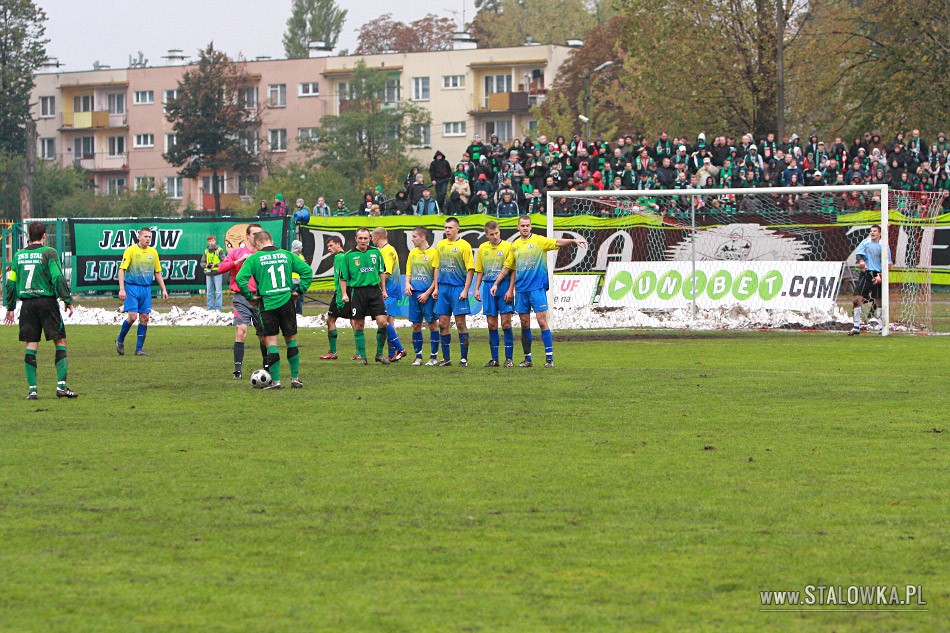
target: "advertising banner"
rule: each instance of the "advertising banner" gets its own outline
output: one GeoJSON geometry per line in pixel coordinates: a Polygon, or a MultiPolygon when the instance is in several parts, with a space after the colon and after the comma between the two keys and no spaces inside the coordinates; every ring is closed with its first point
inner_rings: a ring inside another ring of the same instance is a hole
{"type": "Polygon", "coordinates": [[[552,306],[560,308],[575,307],[591,305],[600,280],[601,275],[557,275],[554,279],[552,290],[553,297],[552,306]]]}
{"type": "Polygon", "coordinates": [[[209,235],[216,235],[218,245],[228,251],[243,244],[247,225],[251,221],[259,223],[274,237],[275,244],[282,244],[286,220],[282,218],[271,220],[256,220],[229,218],[218,219],[160,218],[161,219],[119,220],[113,221],[105,219],[90,220],[78,219],[70,220],[70,238],[72,257],[71,291],[118,290],[118,268],[125,248],[137,243],[139,229],[147,225],[152,231],[152,246],[158,251],[164,280],[169,290],[189,291],[205,289],[205,275],[198,265],[209,235]]]}
{"type": "Polygon", "coordinates": [[[696,263],[694,272],[692,262],[638,262],[612,263],[608,268],[600,304],[606,307],[632,306],[641,309],[661,309],[668,310],[691,307],[693,298],[700,309],[737,305],[753,309],[761,308],[807,310],[814,308],[822,310],[833,310],[841,278],[843,262],[760,261],[754,262],[719,261],[701,261],[696,263]]]}

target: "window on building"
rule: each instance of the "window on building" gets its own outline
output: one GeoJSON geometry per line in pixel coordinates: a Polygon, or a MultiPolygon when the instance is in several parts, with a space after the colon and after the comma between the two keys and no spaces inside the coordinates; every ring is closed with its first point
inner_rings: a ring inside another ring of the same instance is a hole
{"type": "MultiPolygon", "coordinates": [[[[213,182],[211,176],[202,176],[202,182],[203,192],[206,194],[212,194],[213,192],[212,186],[213,182]]],[[[227,183],[226,175],[219,175],[217,179],[218,185],[218,192],[222,194],[227,193],[226,188],[226,181],[227,183]]]]}
{"type": "Polygon", "coordinates": [[[46,97],[40,97],[39,101],[40,107],[40,118],[49,118],[54,117],[56,113],[55,106],[55,96],[48,96],[46,97]]]}
{"type": "Polygon", "coordinates": [[[163,92],[163,100],[162,98],[163,110],[167,110],[167,106],[169,102],[174,101],[178,98],[178,89],[164,89],[163,92]]]}
{"type": "Polygon", "coordinates": [[[391,78],[386,80],[385,91],[383,98],[384,103],[397,103],[400,99],[400,95],[401,91],[400,86],[400,80],[397,78],[391,78]]]}
{"type": "Polygon", "coordinates": [[[165,191],[168,197],[172,199],[183,199],[183,178],[179,176],[165,176],[165,191]]]}
{"type": "Polygon", "coordinates": [[[271,151],[287,151],[287,133],[286,129],[271,129],[269,132],[269,145],[271,151]]]}
{"type": "Polygon", "coordinates": [[[155,178],[150,176],[138,176],[134,178],[135,191],[142,192],[152,192],[155,188],[155,178]]]}
{"type": "Polygon", "coordinates": [[[260,150],[260,140],[256,129],[250,129],[242,133],[241,138],[242,145],[246,151],[252,154],[258,154],[260,150]]]}
{"type": "Polygon", "coordinates": [[[256,110],[258,106],[258,90],[257,86],[246,86],[238,89],[238,103],[246,109],[251,110],[256,110]]]}
{"type": "Polygon", "coordinates": [[[431,146],[431,127],[427,124],[421,124],[416,129],[416,141],[418,146],[423,147],[427,147],[431,146]]]}
{"type": "Polygon", "coordinates": [[[154,147],[154,134],[150,133],[143,133],[141,134],[136,134],[134,138],[134,148],[145,148],[154,147]]]}
{"type": "Polygon", "coordinates": [[[138,105],[153,104],[154,102],[154,91],[150,90],[145,91],[134,91],[134,104],[138,105]]]}
{"type": "Polygon", "coordinates": [[[40,138],[40,158],[44,160],[56,160],[55,143],[55,138],[40,138]]]}
{"type": "Polygon", "coordinates": [[[92,112],[94,108],[94,102],[93,95],[78,95],[73,97],[73,112],[92,112]]]}
{"type": "Polygon", "coordinates": [[[430,99],[429,77],[413,77],[413,86],[412,99],[415,101],[425,101],[430,99]]]}
{"type": "Polygon", "coordinates": [[[337,102],[338,106],[344,101],[349,100],[349,90],[347,82],[338,82],[337,87],[337,102]]]}
{"type": "Polygon", "coordinates": [[[107,190],[110,195],[120,195],[124,193],[126,188],[126,178],[122,177],[117,177],[113,178],[109,178],[107,184],[107,190]]]}
{"type": "Polygon", "coordinates": [[[108,155],[111,157],[116,157],[124,155],[126,152],[126,138],[123,136],[113,136],[108,138],[108,155]]]}
{"type": "Polygon", "coordinates": [[[260,177],[255,175],[239,175],[237,178],[237,182],[238,194],[242,196],[247,196],[254,195],[259,185],[260,177]]]}
{"type": "Polygon", "coordinates": [[[95,138],[91,136],[86,136],[84,137],[77,137],[73,142],[74,159],[94,158],[95,150],[95,138]]]}
{"type": "Polygon", "coordinates": [[[466,136],[466,121],[459,121],[457,122],[445,122],[444,127],[443,136],[449,137],[460,136],[466,136]]]}
{"type": "Polygon", "coordinates": [[[504,75],[488,75],[484,77],[485,85],[485,94],[512,92],[512,77],[509,73],[504,75]]]}
{"type": "Polygon", "coordinates": [[[315,142],[317,139],[317,128],[309,127],[305,128],[298,128],[298,134],[297,139],[301,142],[315,142]]]}
{"type": "Polygon", "coordinates": [[[302,82],[298,84],[298,97],[304,97],[319,96],[319,82],[302,82]]]}
{"type": "Polygon", "coordinates": [[[126,114],[126,97],[125,93],[109,93],[107,97],[108,110],[110,114],[121,115],[126,114]]]}
{"type": "Polygon", "coordinates": [[[164,151],[167,152],[177,143],[177,134],[173,133],[165,133],[165,140],[164,151]]]}
{"type": "Polygon", "coordinates": [[[453,90],[454,89],[463,89],[465,85],[464,80],[464,75],[447,75],[442,77],[442,83],[443,89],[453,90]]]}
{"type": "Polygon", "coordinates": [[[270,84],[268,87],[268,102],[270,107],[286,107],[286,84],[270,84]]]}
{"type": "Polygon", "coordinates": [[[498,120],[494,121],[487,121],[485,131],[487,139],[493,135],[497,135],[500,142],[507,142],[512,140],[512,124],[511,120],[498,120]]]}

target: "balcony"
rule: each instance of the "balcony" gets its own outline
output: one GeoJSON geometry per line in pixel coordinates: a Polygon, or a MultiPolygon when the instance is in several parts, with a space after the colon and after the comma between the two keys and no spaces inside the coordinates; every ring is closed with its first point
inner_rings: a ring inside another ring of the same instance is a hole
{"type": "Polygon", "coordinates": [[[81,157],[76,157],[73,162],[74,166],[93,172],[128,172],[128,154],[123,153],[115,155],[85,155],[81,157]]]}
{"type": "Polygon", "coordinates": [[[122,128],[127,127],[127,118],[126,114],[113,114],[108,111],[94,111],[90,112],[63,112],[63,123],[61,131],[95,129],[122,128]]]}
{"type": "Polygon", "coordinates": [[[471,113],[476,114],[509,113],[528,112],[531,106],[528,92],[503,92],[489,94],[482,104],[476,104],[471,113]]]}

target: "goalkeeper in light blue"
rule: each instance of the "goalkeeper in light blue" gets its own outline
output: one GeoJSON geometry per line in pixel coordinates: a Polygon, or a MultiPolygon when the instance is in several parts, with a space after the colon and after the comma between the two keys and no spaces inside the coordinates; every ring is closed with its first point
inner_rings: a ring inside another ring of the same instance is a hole
{"type": "Polygon", "coordinates": [[[534,311],[539,325],[546,358],[545,367],[554,367],[553,348],[553,336],[548,324],[547,315],[548,305],[547,301],[548,275],[546,260],[546,252],[571,244],[586,246],[587,242],[582,239],[559,238],[553,239],[532,234],[532,226],[530,216],[524,215],[519,218],[518,225],[519,236],[512,244],[511,251],[505,261],[503,268],[491,289],[492,295],[496,295],[500,285],[513,270],[515,274],[515,310],[520,317],[522,343],[525,359],[518,367],[532,367],[532,336],[530,324],[530,312],[534,311]]]}

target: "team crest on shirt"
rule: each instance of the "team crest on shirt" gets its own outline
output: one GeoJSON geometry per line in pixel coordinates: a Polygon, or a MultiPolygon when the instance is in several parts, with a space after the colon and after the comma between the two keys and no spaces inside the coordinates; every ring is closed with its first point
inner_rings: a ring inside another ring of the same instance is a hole
{"type": "Polygon", "coordinates": [[[428,262],[429,261],[429,257],[428,256],[424,256],[423,258],[423,262],[424,261],[428,262]]]}
{"type": "Polygon", "coordinates": [[[354,261],[354,265],[359,266],[360,266],[360,260],[359,258],[355,258],[354,261]]]}
{"type": "Polygon", "coordinates": [[[452,251],[453,252],[457,252],[459,251],[458,247],[454,247],[452,251]]]}
{"type": "Polygon", "coordinates": [[[528,249],[532,249],[534,248],[534,244],[528,244],[527,247],[528,249]]]}
{"type": "Polygon", "coordinates": [[[503,251],[499,250],[498,252],[497,250],[497,256],[501,257],[502,255],[503,257],[503,251]]]}

